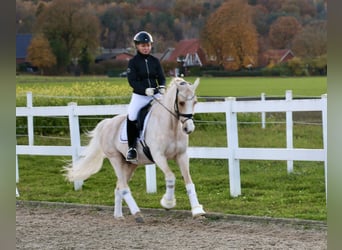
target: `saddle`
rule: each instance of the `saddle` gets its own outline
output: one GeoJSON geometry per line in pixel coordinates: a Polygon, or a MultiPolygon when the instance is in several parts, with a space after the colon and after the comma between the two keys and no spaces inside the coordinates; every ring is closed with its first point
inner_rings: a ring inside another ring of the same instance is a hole
{"type": "Polygon", "coordinates": [[[137,121],[137,127],[140,135],[141,134],[142,134],[143,131],[144,133],[144,127],[145,121],[150,110],[152,105],[151,102],[145,106],[139,111],[137,121]]]}
{"type": "MultiPolygon", "coordinates": [[[[139,135],[137,139],[140,143],[142,145],[143,151],[148,159],[154,162],[152,155],[149,148],[144,139],[144,135],[148,118],[149,118],[150,111],[152,104],[152,102],[151,102],[145,106],[139,111],[137,121],[137,128],[139,132],[139,135]]],[[[122,143],[127,143],[128,141],[127,136],[126,121],[125,119],[121,126],[120,141],[122,143]]]]}

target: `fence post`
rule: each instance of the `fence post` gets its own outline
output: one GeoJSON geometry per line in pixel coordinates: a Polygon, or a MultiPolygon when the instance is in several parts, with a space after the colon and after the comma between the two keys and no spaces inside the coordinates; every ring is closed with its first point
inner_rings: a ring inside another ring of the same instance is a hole
{"type": "MultiPolygon", "coordinates": [[[[261,112],[261,119],[262,125],[262,129],[265,129],[266,121],[266,112],[261,112]]],[[[261,93],[261,101],[264,102],[265,100],[265,93],[261,93]]]]}
{"type": "Polygon", "coordinates": [[[327,177],[327,134],[328,136],[327,131],[327,94],[325,94],[321,96],[322,102],[322,123],[323,141],[323,145],[325,156],[324,164],[325,182],[326,199],[327,201],[327,190],[328,192],[327,185],[328,180],[327,177]]]}
{"type": "Polygon", "coordinates": [[[238,138],[237,117],[237,113],[233,111],[233,106],[236,101],[236,97],[229,97],[224,100],[227,102],[226,121],[227,137],[229,160],[228,158],[229,170],[229,175],[230,193],[232,197],[236,197],[241,195],[240,167],[239,160],[235,158],[235,151],[238,147],[238,138]]]}
{"type": "Polygon", "coordinates": [[[155,193],[157,192],[156,175],[156,168],[155,164],[147,164],[149,165],[145,165],[146,183],[146,192],[149,193],[155,193]]]}
{"type": "MultiPolygon", "coordinates": [[[[286,111],[286,139],[287,149],[292,149],[293,147],[293,120],[292,111],[286,111]]],[[[287,163],[287,171],[288,173],[292,173],[293,171],[293,160],[288,160],[287,163]]],[[[287,90],[285,96],[286,94],[286,100],[287,102],[291,102],[292,100],[292,92],[291,90],[287,90]]]]}
{"type": "MultiPolygon", "coordinates": [[[[79,119],[78,115],[75,114],[75,108],[77,107],[77,103],[73,102],[69,102],[71,103],[68,103],[69,111],[69,121],[70,133],[72,152],[72,162],[74,162],[79,159],[80,155],[81,144],[80,143],[80,134],[79,123],[79,119]]],[[[74,184],[74,189],[77,190],[81,189],[83,184],[83,181],[79,180],[81,181],[75,181],[74,184]]]]}
{"type": "MultiPolygon", "coordinates": [[[[30,146],[32,146],[34,143],[34,133],[33,120],[33,116],[34,115],[30,114],[28,115],[27,116],[28,134],[28,141],[30,146]]],[[[27,95],[27,106],[28,108],[32,108],[33,106],[32,92],[27,92],[26,97],[27,95]]]]}
{"type": "MultiPolygon", "coordinates": [[[[19,175],[18,160],[18,156],[16,153],[16,183],[20,182],[19,181],[19,175]]],[[[16,187],[16,197],[19,197],[20,196],[19,193],[17,186],[16,187]]]]}

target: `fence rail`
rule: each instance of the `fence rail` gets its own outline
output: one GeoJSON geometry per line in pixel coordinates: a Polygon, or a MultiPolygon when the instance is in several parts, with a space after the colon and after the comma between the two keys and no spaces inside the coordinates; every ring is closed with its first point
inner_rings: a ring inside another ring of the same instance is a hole
{"type": "MultiPolygon", "coordinates": [[[[293,161],[320,161],[324,162],[325,174],[325,185],[327,188],[327,95],[322,95],[320,99],[310,99],[292,100],[292,91],[286,91],[285,100],[266,100],[264,97],[257,101],[238,101],[233,97],[227,97],[224,101],[208,102],[199,102],[195,108],[195,113],[225,113],[226,121],[227,147],[188,147],[189,158],[219,159],[227,159],[228,163],[230,194],[233,198],[241,195],[240,165],[240,160],[287,160],[287,170],[289,173],[293,171],[293,161]],[[262,114],[263,129],[265,126],[265,112],[282,112],[286,113],[286,148],[239,148],[237,113],[253,112],[262,114]],[[320,111],[322,114],[322,125],[323,149],[313,149],[293,148],[293,126],[292,113],[297,111],[320,111]]],[[[92,105],[79,106],[75,103],[71,103],[67,106],[55,107],[32,107],[32,93],[27,93],[27,107],[16,107],[16,117],[27,117],[28,121],[28,145],[16,145],[16,158],[19,155],[43,155],[72,156],[72,160],[75,161],[81,156],[85,147],[81,145],[80,141],[79,116],[106,115],[114,115],[126,113],[127,109],[127,105],[92,105]],[[43,146],[33,145],[34,139],[34,129],[33,118],[39,116],[47,117],[52,116],[68,116],[71,142],[71,146],[43,146]]],[[[155,164],[146,165],[146,184],[148,193],[156,192],[156,173],[155,164]]],[[[78,189],[82,187],[83,182],[74,182],[74,188],[78,189]]],[[[17,159],[16,169],[17,173],[16,181],[19,182],[19,168],[17,159]]]]}

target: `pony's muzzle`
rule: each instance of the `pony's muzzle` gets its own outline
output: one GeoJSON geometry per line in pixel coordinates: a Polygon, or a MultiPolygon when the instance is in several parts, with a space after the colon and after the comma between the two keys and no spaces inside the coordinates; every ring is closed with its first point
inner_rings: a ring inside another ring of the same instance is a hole
{"type": "Polygon", "coordinates": [[[190,134],[195,130],[195,126],[193,121],[192,119],[188,119],[184,121],[183,124],[182,128],[183,130],[186,134],[190,134]]]}

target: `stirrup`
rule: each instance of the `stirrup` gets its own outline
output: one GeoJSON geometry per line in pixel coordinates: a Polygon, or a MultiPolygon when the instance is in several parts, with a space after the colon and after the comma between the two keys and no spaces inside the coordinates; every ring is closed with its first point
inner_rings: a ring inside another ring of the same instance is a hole
{"type": "Polygon", "coordinates": [[[134,161],[134,162],[137,161],[137,152],[135,148],[134,147],[130,147],[132,148],[129,148],[126,156],[126,160],[131,162],[134,161]]]}

